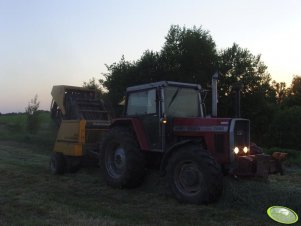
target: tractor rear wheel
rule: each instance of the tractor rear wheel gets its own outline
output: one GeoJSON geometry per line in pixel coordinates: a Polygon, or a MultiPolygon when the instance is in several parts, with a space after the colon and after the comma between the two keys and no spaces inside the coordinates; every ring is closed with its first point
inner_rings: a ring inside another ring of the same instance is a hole
{"type": "Polygon", "coordinates": [[[136,139],[132,131],[125,127],[115,127],[110,130],[104,139],[101,152],[101,166],[103,170],[105,179],[108,185],[115,187],[121,187],[131,188],[136,187],[141,184],[142,181],[145,174],[145,161],[144,156],[140,149],[136,139]]]}
{"type": "Polygon", "coordinates": [[[64,173],[65,163],[64,155],[61,153],[57,152],[53,152],[51,156],[50,162],[49,163],[49,167],[52,174],[62,174],[64,173]]]}
{"type": "Polygon", "coordinates": [[[197,146],[192,145],[182,147],[172,155],[167,167],[167,177],[169,186],[175,197],[178,201],[187,203],[202,204],[210,203],[216,201],[221,195],[223,187],[223,176],[219,165],[209,153],[208,151],[204,150],[197,146]]]}

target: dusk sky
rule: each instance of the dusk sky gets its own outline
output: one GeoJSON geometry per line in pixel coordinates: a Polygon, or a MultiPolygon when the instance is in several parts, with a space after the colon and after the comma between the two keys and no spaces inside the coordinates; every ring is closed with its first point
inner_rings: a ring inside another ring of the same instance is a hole
{"type": "Polygon", "coordinates": [[[30,100],[36,93],[41,103],[41,109],[49,110],[51,99],[50,93],[52,86],[62,84],[80,86],[91,78],[101,78],[101,74],[106,72],[105,64],[111,64],[119,61],[123,54],[128,61],[137,60],[146,49],[160,51],[165,41],[165,37],[171,25],[176,24],[187,27],[200,26],[204,29],[209,31],[219,50],[224,48],[231,47],[234,42],[243,48],[248,48],[253,55],[261,54],[263,62],[267,65],[273,80],[290,84],[294,75],[301,75],[301,0],[295,0],[226,0],[194,0],[160,0],[145,1],[133,0],[122,1],[82,0],[0,0],[0,113],[24,112],[25,108],[30,100]]]}

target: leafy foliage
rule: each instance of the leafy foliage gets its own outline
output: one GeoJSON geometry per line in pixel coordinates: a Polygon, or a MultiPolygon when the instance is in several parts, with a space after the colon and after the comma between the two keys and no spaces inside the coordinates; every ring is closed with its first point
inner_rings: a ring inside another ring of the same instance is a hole
{"type": "Polygon", "coordinates": [[[291,87],[286,88],[285,84],[281,83],[276,84],[276,88],[278,99],[279,106],[276,112],[272,122],[270,126],[270,137],[269,141],[271,141],[272,145],[282,147],[290,148],[301,149],[301,146],[299,141],[301,132],[301,76],[295,75],[290,86],[291,87]]]}
{"type": "MultiPolygon", "coordinates": [[[[261,55],[254,55],[247,49],[241,48],[238,44],[234,43],[231,47],[217,51],[215,43],[208,31],[204,30],[200,27],[187,28],[172,24],[165,38],[165,42],[161,50],[158,53],[147,49],[138,60],[131,62],[126,60],[123,55],[119,61],[110,65],[106,65],[108,72],[104,74],[104,79],[99,81],[101,87],[108,91],[103,96],[111,103],[113,108],[118,115],[122,112],[122,108],[119,104],[124,97],[125,91],[127,87],[139,84],[167,80],[202,84],[204,89],[211,90],[211,77],[216,70],[219,71],[218,94],[219,94],[218,113],[218,117],[235,117],[234,104],[235,88],[240,87],[241,101],[241,117],[247,118],[251,120],[251,128],[252,140],[261,145],[275,146],[277,144],[281,145],[271,133],[285,131],[283,126],[283,130],[277,124],[281,117],[288,117],[288,122],[293,123],[292,119],[301,120],[293,113],[298,110],[288,109],[297,106],[301,106],[301,76],[295,76],[289,89],[284,82],[271,81],[271,77],[267,70],[267,67],[261,59],[261,55]],[[273,131],[277,129],[280,131],[273,131]]],[[[211,95],[208,95],[207,102],[207,110],[211,107],[211,95]]],[[[96,87],[99,87],[94,78],[89,83],[96,87]]],[[[294,140],[287,143],[293,145],[294,140]]],[[[297,148],[297,144],[289,147],[297,148]]]]}
{"type": "Polygon", "coordinates": [[[233,90],[236,85],[241,84],[241,104],[243,116],[253,118],[253,115],[250,115],[250,107],[252,111],[264,104],[267,100],[271,102],[275,101],[275,93],[270,84],[270,75],[266,72],[267,67],[261,60],[261,55],[254,56],[247,49],[243,49],[234,43],[233,46],[227,49],[220,51],[219,56],[219,70],[221,74],[219,83],[220,105],[220,110],[219,114],[226,116],[233,115],[233,110],[228,108],[227,106],[231,106],[233,90]]]}
{"type": "Polygon", "coordinates": [[[96,79],[94,77],[88,80],[90,81],[87,82],[83,82],[83,87],[93,89],[99,90],[100,93],[102,93],[101,85],[97,83],[96,79]]]}
{"type": "Polygon", "coordinates": [[[163,63],[164,72],[167,80],[181,81],[197,83],[207,86],[211,80],[211,76],[217,68],[217,56],[216,45],[208,31],[203,30],[201,27],[193,27],[191,30],[185,27],[181,28],[178,26],[171,26],[171,27],[166,37],[166,41],[161,52],[161,56],[163,63]]]}
{"type": "Polygon", "coordinates": [[[111,65],[107,65],[108,73],[104,74],[105,80],[100,81],[103,86],[108,90],[108,94],[115,108],[118,108],[118,103],[122,100],[126,87],[138,84],[158,81],[163,80],[167,80],[198,83],[206,85],[210,83],[210,77],[213,73],[216,67],[217,59],[217,52],[215,46],[215,44],[208,31],[205,31],[200,28],[193,27],[192,29],[184,28],[177,26],[171,26],[166,38],[165,44],[160,52],[154,52],[149,50],[145,51],[139,60],[134,62],[126,61],[123,55],[119,62],[111,65]]]}
{"type": "Polygon", "coordinates": [[[278,104],[282,104],[285,99],[286,99],[288,92],[286,85],[286,83],[284,82],[277,83],[276,81],[273,81],[272,84],[274,91],[275,89],[276,96],[276,100],[278,104]]]}
{"type": "Polygon", "coordinates": [[[301,130],[301,107],[300,105],[298,106],[294,106],[290,108],[282,109],[278,111],[277,112],[273,120],[270,133],[271,135],[271,141],[272,139],[275,146],[289,148],[295,148],[301,150],[300,138],[301,130]]]}
{"type": "Polygon", "coordinates": [[[256,140],[257,143],[262,144],[268,136],[266,126],[270,124],[275,110],[276,98],[276,92],[271,84],[271,79],[270,75],[267,71],[267,67],[261,60],[261,55],[254,56],[248,49],[244,49],[238,46],[240,45],[234,43],[230,48],[220,51],[219,56],[219,69],[221,74],[219,82],[219,116],[233,117],[235,116],[234,107],[228,107],[236,105],[234,99],[236,86],[240,86],[241,100],[241,116],[251,120],[251,129],[252,139],[256,140]]]}
{"type": "Polygon", "coordinates": [[[294,76],[291,86],[287,89],[287,94],[286,98],[283,102],[283,106],[286,107],[292,107],[297,105],[300,106],[301,104],[301,76],[294,76]]]}

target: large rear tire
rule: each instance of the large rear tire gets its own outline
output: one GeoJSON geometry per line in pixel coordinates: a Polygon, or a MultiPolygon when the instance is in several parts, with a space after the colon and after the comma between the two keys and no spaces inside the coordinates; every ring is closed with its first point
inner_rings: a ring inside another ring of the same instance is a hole
{"type": "Polygon", "coordinates": [[[104,139],[101,152],[101,166],[104,173],[104,177],[107,184],[113,187],[126,188],[131,188],[136,187],[141,184],[145,174],[145,161],[144,156],[140,149],[138,144],[136,138],[131,130],[127,128],[123,127],[115,127],[110,130],[104,139]]]}
{"type": "Polygon", "coordinates": [[[197,146],[193,145],[188,145],[181,148],[172,155],[167,167],[167,177],[169,186],[176,199],[181,202],[197,204],[207,204],[216,201],[221,196],[223,188],[223,176],[219,165],[210,154],[208,151],[204,150],[197,146]]]}

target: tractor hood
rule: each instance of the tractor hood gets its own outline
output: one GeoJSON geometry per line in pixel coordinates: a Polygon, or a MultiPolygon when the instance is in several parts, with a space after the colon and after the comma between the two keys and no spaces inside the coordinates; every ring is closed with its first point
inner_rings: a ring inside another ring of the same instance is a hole
{"type": "Polygon", "coordinates": [[[229,118],[174,118],[173,125],[173,129],[176,134],[180,133],[183,135],[187,133],[189,133],[189,135],[199,135],[200,132],[222,133],[227,133],[229,130],[230,123],[231,119],[229,118]]]}
{"type": "Polygon", "coordinates": [[[173,131],[175,136],[191,138],[193,137],[197,138],[198,136],[202,142],[204,146],[221,164],[232,163],[235,161],[236,156],[242,156],[249,155],[250,145],[250,127],[249,120],[240,118],[174,118],[173,123],[173,131]],[[247,153],[243,152],[244,148],[247,149],[247,153]],[[237,153],[233,153],[235,148],[237,153]]]}

